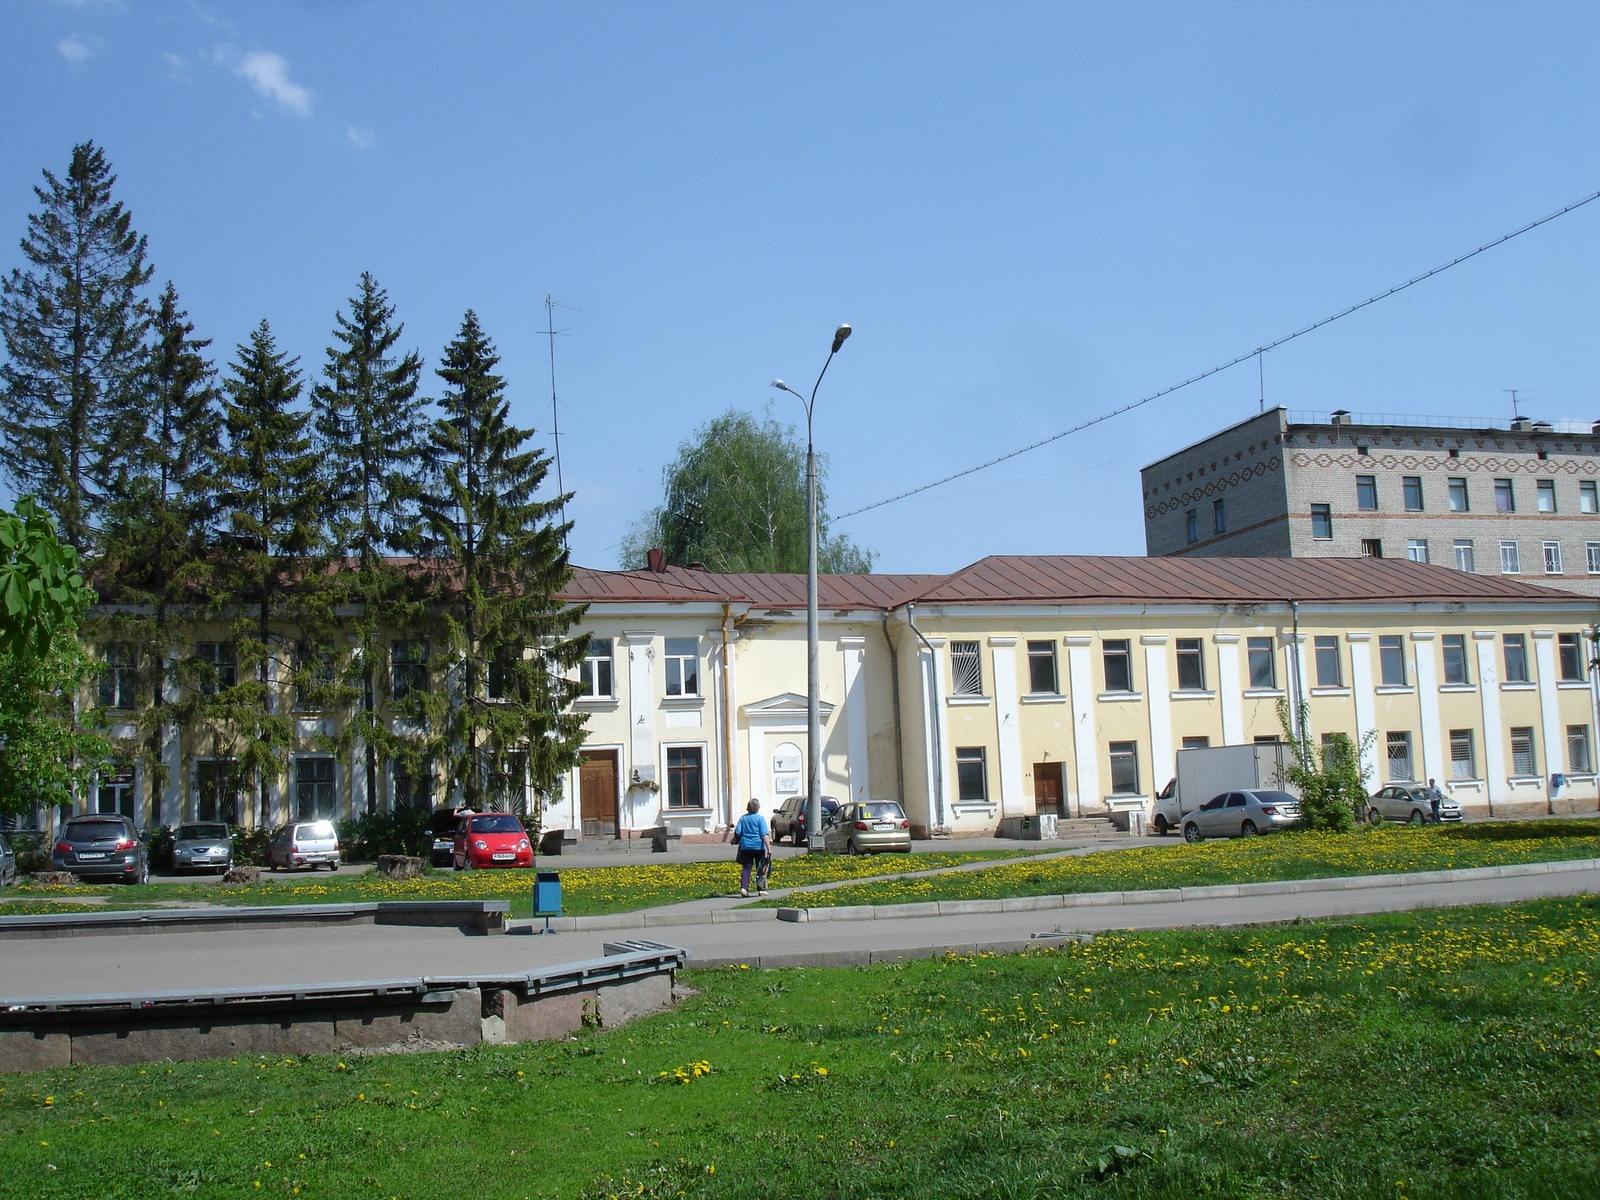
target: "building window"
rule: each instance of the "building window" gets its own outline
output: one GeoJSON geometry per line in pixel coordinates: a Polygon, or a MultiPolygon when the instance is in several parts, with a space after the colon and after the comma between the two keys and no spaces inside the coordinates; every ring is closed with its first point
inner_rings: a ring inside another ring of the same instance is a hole
{"type": "Polygon", "coordinates": [[[330,820],[338,817],[334,759],[326,756],[302,756],[295,759],[295,820],[321,819],[330,820]]]}
{"type": "Polygon", "coordinates": [[[1469,729],[1450,730],[1449,736],[1452,780],[1470,780],[1476,778],[1474,730],[1469,729]]]}
{"type": "Polygon", "coordinates": [[[1181,740],[1181,749],[1187,750],[1192,749],[1202,749],[1209,748],[1210,744],[1209,736],[1203,735],[1195,735],[1193,736],[1184,736],[1181,740]]]}
{"type": "Polygon", "coordinates": [[[424,641],[397,641],[391,645],[391,670],[392,696],[395,701],[402,701],[415,694],[425,694],[429,691],[428,668],[428,643],[424,641]]]}
{"type": "Polygon", "coordinates": [[[1365,558],[1383,559],[1383,552],[1381,539],[1371,539],[1363,538],[1361,542],[1361,556],[1365,558]]]}
{"type": "Polygon", "coordinates": [[[1053,695],[1059,693],[1055,642],[1051,641],[1028,641],[1027,647],[1030,687],[1030,693],[1037,695],[1053,695]]]}
{"type": "Polygon", "coordinates": [[[1409,539],[1408,544],[1408,558],[1413,562],[1425,564],[1429,562],[1429,548],[1427,539],[1409,539]]]}
{"type": "Polygon", "coordinates": [[[1587,571],[1591,574],[1600,574],[1600,542],[1587,542],[1586,548],[1587,571]]]}
{"type": "Polygon", "coordinates": [[[1213,535],[1219,535],[1225,533],[1227,528],[1226,523],[1225,502],[1223,498],[1213,500],[1213,535]]]}
{"type": "Polygon", "coordinates": [[[1268,637],[1249,637],[1247,641],[1247,653],[1250,685],[1252,689],[1276,689],[1275,657],[1272,639],[1268,637]]]}
{"type": "Polygon", "coordinates": [[[1317,686],[1322,687],[1340,687],[1343,683],[1339,640],[1337,636],[1317,636],[1314,640],[1314,656],[1317,686]]]}
{"type": "Polygon", "coordinates": [[[1456,570],[1471,573],[1475,571],[1475,558],[1474,543],[1468,539],[1456,539],[1454,543],[1454,551],[1456,570]]]}
{"type": "Polygon", "coordinates": [[[1424,510],[1422,480],[1420,476],[1403,476],[1402,484],[1404,507],[1406,511],[1419,512],[1424,510]]]}
{"type": "Polygon", "coordinates": [[[1460,477],[1453,477],[1448,480],[1447,487],[1449,510],[1453,512],[1469,512],[1469,503],[1467,485],[1467,479],[1460,477]]]}
{"type": "Polygon", "coordinates": [[[1513,540],[1499,542],[1501,568],[1501,572],[1505,574],[1515,574],[1520,573],[1520,560],[1518,543],[1513,540]]]}
{"type": "Polygon", "coordinates": [[[1186,535],[1188,543],[1193,544],[1200,539],[1198,510],[1186,510],[1185,518],[1186,522],[1186,535]]]}
{"type": "Polygon", "coordinates": [[[298,642],[296,646],[296,657],[294,687],[294,710],[298,712],[318,712],[330,707],[331,693],[334,683],[334,669],[331,656],[324,647],[298,642]]]}
{"type": "Polygon", "coordinates": [[[668,809],[695,809],[705,807],[703,760],[704,749],[699,746],[675,746],[666,748],[667,804],[668,809]]]}
{"type": "Polygon", "coordinates": [[[1537,511],[1541,513],[1553,513],[1557,512],[1555,481],[1551,479],[1541,479],[1536,482],[1536,493],[1537,511]]]}
{"type": "Polygon", "coordinates": [[[1139,795],[1139,779],[1137,743],[1130,741],[1109,743],[1109,752],[1111,772],[1111,792],[1115,795],[1139,795]]]}
{"type": "Polygon", "coordinates": [[[613,698],[613,638],[591,638],[586,649],[579,676],[580,697],[593,698],[613,698]]]}
{"type": "Polygon", "coordinates": [[[433,785],[432,764],[430,759],[423,759],[414,771],[399,760],[394,761],[391,769],[392,789],[392,808],[396,810],[409,809],[424,812],[431,810],[433,797],[433,785]]]}
{"type": "Polygon", "coordinates": [[[1375,476],[1369,475],[1357,475],[1356,483],[1357,508],[1361,511],[1376,511],[1378,507],[1377,489],[1375,476]]]}
{"type": "Polygon", "coordinates": [[[132,649],[126,646],[113,644],[105,648],[103,672],[100,676],[98,690],[100,707],[111,709],[130,710],[136,707],[137,699],[135,659],[132,649]]]}
{"type": "Polygon", "coordinates": [[[527,811],[528,756],[526,750],[507,750],[491,760],[487,789],[493,808],[497,811],[509,811],[524,815],[527,811]]]}
{"type": "Polygon", "coordinates": [[[1512,479],[1507,478],[1494,480],[1495,503],[1496,511],[1502,513],[1511,513],[1515,511],[1515,503],[1512,479]]]}
{"type": "Polygon", "coordinates": [[[1190,691],[1204,691],[1206,686],[1203,653],[1203,640],[1199,638],[1177,638],[1176,643],[1177,677],[1179,690],[1190,691]]]}
{"type": "Polygon", "coordinates": [[[199,682],[199,691],[205,695],[216,695],[219,690],[235,687],[236,681],[236,655],[234,642],[198,642],[196,656],[203,667],[199,682]]]}
{"type": "Polygon", "coordinates": [[[96,792],[96,812],[103,814],[118,814],[140,823],[137,808],[137,796],[134,773],[131,769],[98,781],[96,792]]]}
{"type": "Polygon", "coordinates": [[[1324,503],[1311,505],[1310,509],[1313,538],[1319,540],[1330,540],[1333,536],[1333,530],[1331,512],[1331,505],[1324,503]]]}
{"type": "Polygon", "coordinates": [[[1595,481],[1582,481],[1579,485],[1579,496],[1580,512],[1587,514],[1593,514],[1600,513],[1600,489],[1595,481]]]}
{"type": "Polygon", "coordinates": [[[524,655],[519,647],[502,646],[493,653],[487,667],[486,694],[488,699],[498,701],[510,700],[520,690],[519,667],[524,655]]]}
{"type": "Polygon", "coordinates": [[[952,680],[952,694],[959,696],[979,696],[983,694],[980,644],[976,641],[952,641],[951,646],[952,680]]]}
{"type": "Polygon", "coordinates": [[[1512,760],[1512,775],[1519,777],[1537,777],[1539,773],[1535,753],[1532,727],[1512,727],[1510,733],[1512,760]]]}
{"type": "Polygon", "coordinates": [[[1586,677],[1582,635],[1575,633],[1560,633],[1558,637],[1558,654],[1561,680],[1568,682],[1583,682],[1586,677]]]}
{"type": "Polygon", "coordinates": [[[1469,674],[1465,635],[1457,634],[1447,634],[1442,637],[1444,683],[1455,685],[1469,685],[1471,681],[1469,674]]]}
{"type": "Polygon", "coordinates": [[[699,674],[698,638],[693,637],[665,638],[666,695],[670,697],[696,697],[700,695],[699,674]]]}
{"type": "Polygon", "coordinates": [[[1544,572],[1548,574],[1562,574],[1562,562],[1561,545],[1559,541],[1545,541],[1542,547],[1543,552],[1544,572]]]}
{"type": "Polygon", "coordinates": [[[200,760],[194,764],[194,810],[198,821],[219,821],[232,825],[238,823],[241,804],[242,780],[239,775],[236,761],[229,759],[200,760]]]}
{"type": "Polygon", "coordinates": [[[1386,745],[1389,781],[1411,781],[1415,778],[1412,764],[1411,733],[1407,731],[1389,731],[1386,735],[1386,745]]]}
{"type": "Polygon", "coordinates": [[[1385,686],[1405,686],[1407,682],[1406,661],[1403,635],[1382,635],[1379,639],[1379,650],[1381,683],[1385,686]]]}
{"type": "Polygon", "coordinates": [[[987,788],[986,749],[982,747],[957,747],[956,752],[956,761],[958,792],[958,800],[962,802],[980,803],[988,801],[987,788]]]}
{"type": "Polygon", "coordinates": [[[1568,767],[1569,773],[1576,775],[1593,773],[1593,767],[1589,725],[1567,725],[1568,767]]]}
{"type": "Polygon", "coordinates": [[[1503,650],[1506,682],[1528,682],[1529,678],[1525,636],[1521,634],[1505,634],[1503,638],[1503,650]]]}
{"type": "Polygon", "coordinates": [[[1109,639],[1103,641],[1103,653],[1105,688],[1107,692],[1133,692],[1131,660],[1130,641],[1126,639],[1109,639]]]}

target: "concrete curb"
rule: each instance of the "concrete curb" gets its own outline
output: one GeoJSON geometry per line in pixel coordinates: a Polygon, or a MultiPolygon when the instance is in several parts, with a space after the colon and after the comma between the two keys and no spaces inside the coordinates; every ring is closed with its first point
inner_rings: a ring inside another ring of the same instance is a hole
{"type": "Polygon", "coordinates": [[[1324,892],[1395,886],[1420,886],[1499,878],[1509,878],[1600,869],[1600,858],[1378,875],[1113,892],[1085,893],[992,900],[939,901],[897,905],[807,908],[781,907],[776,910],[778,921],[792,922],[845,921],[970,914],[988,912],[1033,911],[1075,907],[1165,903],[1267,895],[1324,892]]]}

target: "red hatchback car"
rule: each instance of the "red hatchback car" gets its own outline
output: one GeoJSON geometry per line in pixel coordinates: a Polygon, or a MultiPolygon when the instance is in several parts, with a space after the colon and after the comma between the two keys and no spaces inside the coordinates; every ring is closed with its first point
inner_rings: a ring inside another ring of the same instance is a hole
{"type": "Polygon", "coordinates": [[[526,831],[516,815],[500,813],[469,813],[461,816],[454,843],[453,862],[457,870],[497,867],[531,867],[534,861],[533,846],[526,831]]]}

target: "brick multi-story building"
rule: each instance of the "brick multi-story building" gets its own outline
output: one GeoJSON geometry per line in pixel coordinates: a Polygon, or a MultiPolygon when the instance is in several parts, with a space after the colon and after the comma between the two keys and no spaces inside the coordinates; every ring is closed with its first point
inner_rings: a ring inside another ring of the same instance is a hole
{"type": "Polygon", "coordinates": [[[1150,464],[1141,471],[1147,553],[1153,556],[1402,557],[1485,575],[1509,575],[1591,596],[1600,596],[1600,424],[1578,428],[1521,418],[1507,423],[1482,420],[1292,413],[1277,407],[1150,464]]]}

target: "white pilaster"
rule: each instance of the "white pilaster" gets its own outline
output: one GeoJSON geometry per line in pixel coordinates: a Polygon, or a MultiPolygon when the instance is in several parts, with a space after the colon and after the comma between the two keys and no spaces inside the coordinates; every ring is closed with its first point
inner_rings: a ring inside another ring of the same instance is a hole
{"type": "Polygon", "coordinates": [[[1370,632],[1347,632],[1345,636],[1350,648],[1351,670],[1351,686],[1356,718],[1355,741],[1360,752],[1361,766],[1368,786],[1374,789],[1382,784],[1378,759],[1379,752],[1376,733],[1375,696],[1371,660],[1370,645],[1372,636],[1370,632]]]}
{"type": "Polygon", "coordinates": [[[1472,635],[1476,650],[1479,689],[1483,719],[1483,752],[1485,787],[1485,798],[1491,809],[1495,799],[1505,799],[1509,793],[1508,777],[1505,759],[1505,736],[1501,720],[1498,666],[1496,655],[1497,634],[1491,630],[1475,630],[1472,635]]]}
{"type": "Polygon", "coordinates": [[[1018,714],[1019,692],[1016,676],[1016,636],[995,636],[988,639],[992,653],[1000,784],[998,817],[1003,820],[1008,814],[1031,810],[1031,805],[1024,804],[1022,760],[1018,714]]]}
{"type": "Polygon", "coordinates": [[[1441,785],[1450,778],[1442,734],[1438,698],[1438,683],[1435,645],[1436,635],[1433,631],[1415,631],[1410,634],[1414,653],[1414,677],[1420,712],[1423,766],[1419,779],[1433,779],[1441,785]]]}
{"type": "Polygon", "coordinates": [[[1142,635],[1140,641],[1145,653],[1146,689],[1151,745],[1151,784],[1157,791],[1176,774],[1170,709],[1171,699],[1167,650],[1168,637],[1164,635],[1142,635]]]}
{"type": "Polygon", "coordinates": [[[924,646],[918,651],[928,683],[928,694],[925,698],[925,728],[936,731],[936,737],[929,740],[927,748],[928,777],[933,810],[929,817],[935,826],[948,828],[951,820],[953,794],[953,752],[949,745],[941,649],[945,644],[945,638],[929,637],[927,641],[932,650],[924,646]]]}
{"type": "Polygon", "coordinates": [[[1092,680],[1090,658],[1091,637],[1064,637],[1067,653],[1073,724],[1073,738],[1078,796],[1078,815],[1082,816],[1086,804],[1092,802],[1098,809],[1103,803],[1098,771],[1098,746],[1093,710],[1095,693],[1092,680]]]}
{"type": "Polygon", "coordinates": [[[622,820],[626,829],[638,827],[633,810],[640,796],[660,795],[628,787],[635,771],[659,784],[664,782],[656,778],[658,756],[656,751],[655,706],[653,687],[654,633],[626,631],[621,639],[627,647],[629,687],[629,761],[624,764],[622,820]]]}
{"type": "MultiPolygon", "coordinates": [[[[156,818],[158,824],[176,826],[182,822],[185,815],[183,808],[184,783],[182,770],[181,741],[180,730],[175,722],[163,723],[161,734],[161,752],[166,778],[156,818]]],[[[176,670],[177,665],[176,654],[167,654],[165,660],[165,668],[161,685],[166,704],[177,704],[179,697],[176,670]]]]}
{"type": "Polygon", "coordinates": [[[1555,656],[1555,630],[1535,629],[1532,633],[1534,644],[1544,750],[1545,775],[1567,772],[1565,741],[1558,704],[1557,682],[1559,678],[1555,656]]]}
{"type": "Polygon", "coordinates": [[[871,800],[868,749],[866,675],[864,671],[865,637],[849,636],[838,639],[843,659],[845,692],[844,700],[847,731],[847,763],[851,799],[857,801],[871,800]]]}
{"type": "Polygon", "coordinates": [[[1242,695],[1239,664],[1239,646],[1241,635],[1234,633],[1219,633],[1212,636],[1217,649],[1218,671],[1218,693],[1221,706],[1224,745],[1243,744],[1242,695]]]}

